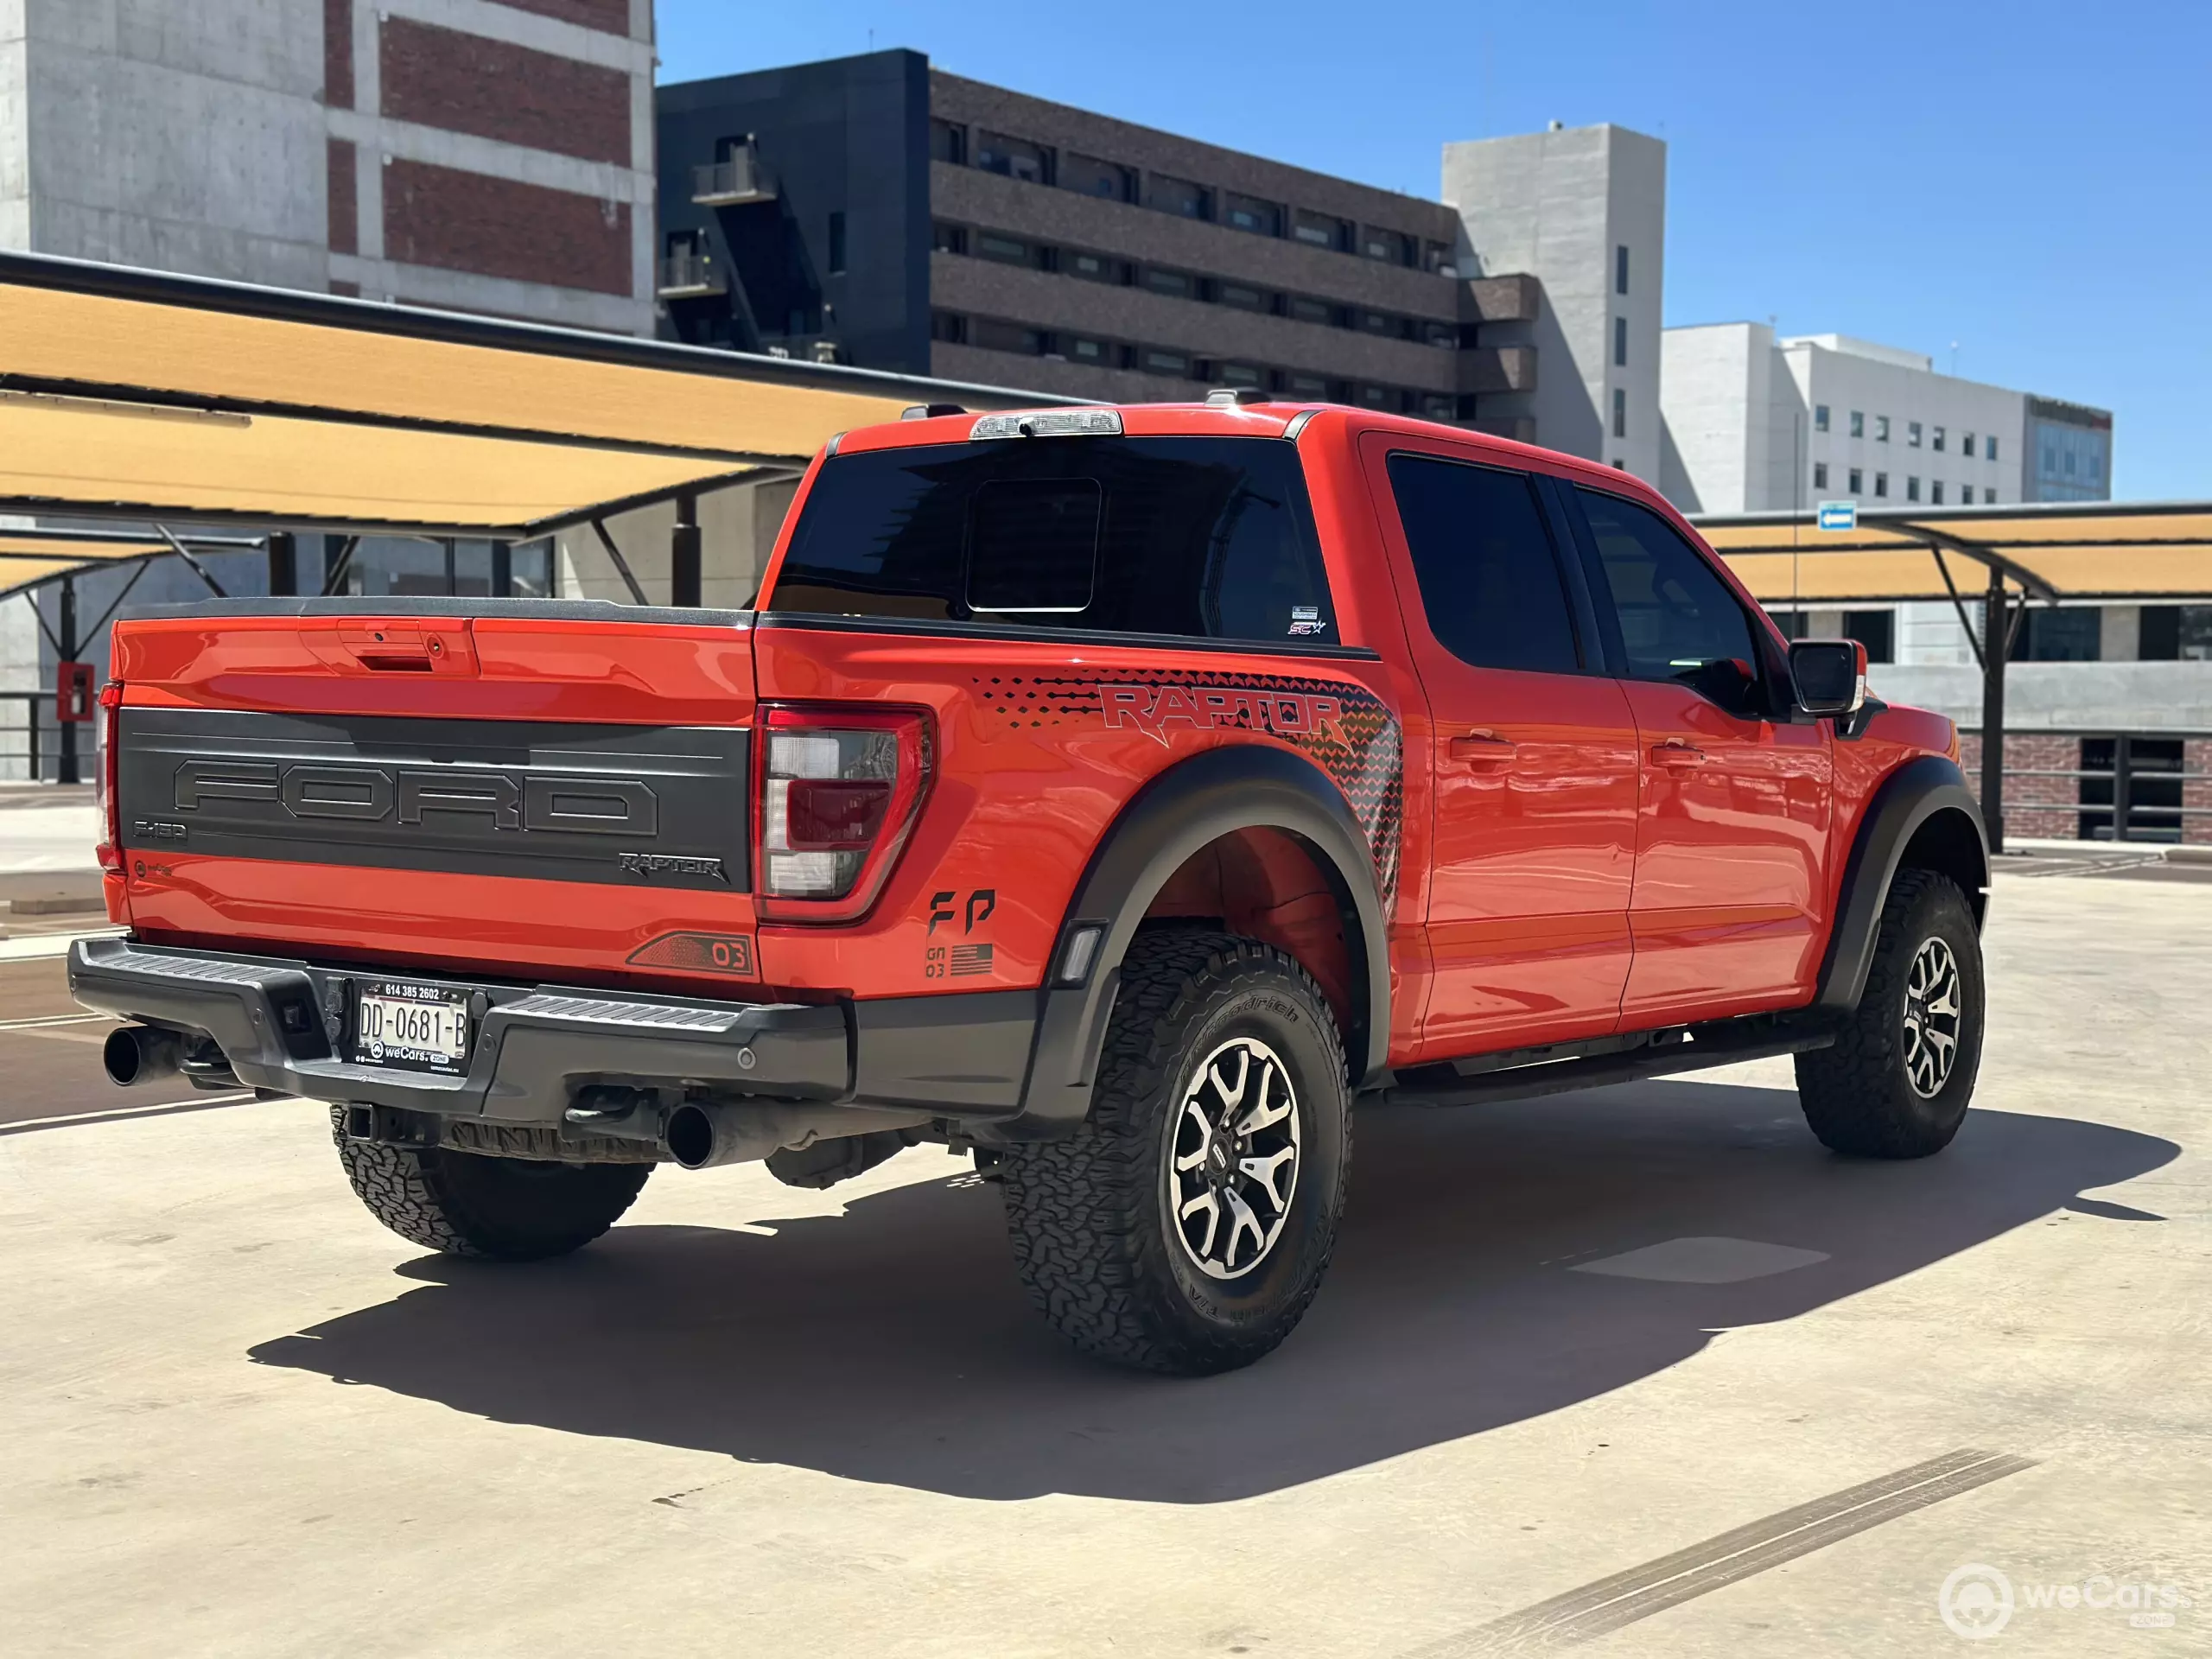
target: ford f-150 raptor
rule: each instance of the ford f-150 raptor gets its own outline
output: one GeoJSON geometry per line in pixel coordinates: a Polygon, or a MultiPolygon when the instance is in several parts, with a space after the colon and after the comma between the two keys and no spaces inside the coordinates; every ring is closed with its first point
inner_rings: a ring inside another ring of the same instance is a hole
{"type": "Polygon", "coordinates": [[[749,612],[468,599],[220,601],[123,620],[103,701],[105,898],[126,936],[78,941],[68,964],[77,998],[123,1018],[105,1056],[118,1080],[166,1073],[327,1103],[341,1161],[367,1208],[416,1244],[505,1260],[573,1251],[615,1223],[655,1167],[760,1160],[787,1183],[823,1186],[926,1140],[968,1153],[1000,1187],[1018,1270],[1047,1320],[1091,1355],[1185,1375],[1246,1364],[1282,1341],[1313,1297],[1332,1251],[1359,1100],[1483,1101],[1791,1053],[1811,1129],[1839,1154],[1900,1159],[1943,1147],[1966,1113],[1981,1045],[1986,842],[1948,720],[1870,699],[1858,643],[1785,639],[1660,496],[1620,471],[1418,420],[1219,392],[1203,404],[970,415],[932,406],[831,442],[810,467],[749,612]]]}

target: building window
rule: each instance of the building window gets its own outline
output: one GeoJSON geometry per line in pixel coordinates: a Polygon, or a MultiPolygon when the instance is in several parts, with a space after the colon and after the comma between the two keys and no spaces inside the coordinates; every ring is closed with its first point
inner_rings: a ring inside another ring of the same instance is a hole
{"type": "Polygon", "coordinates": [[[1147,348],[1141,354],[1141,366],[1147,373],[1185,378],[1191,378],[1192,367],[1192,359],[1185,354],[1158,348],[1147,348]]]}
{"type": "Polygon", "coordinates": [[[1289,297],[1285,307],[1286,315],[1293,320],[1325,326],[1333,325],[1337,320],[1337,308],[1323,301],[1308,297],[1294,296],[1289,297]]]}
{"type": "Polygon", "coordinates": [[[963,344],[967,339],[966,319],[959,315],[945,312],[934,312],[931,317],[931,340],[944,343],[963,344]]]}
{"type": "Polygon", "coordinates": [[[1072,337],[1067,340],[1065,354],[1071,359],[1094,365],[1104,365],[1111,360],[1111,347],[1105,342],[1088,337],[1072,337]]]}
{"type": "Polygon", "coordinates": [[[1040,146],[1001,134],[983,130],[976,136],[976,164],[981,168],[1025,181],[1042,183],[1049,181],[1049,153],[1040,146]]]}
{"type": "Polygon", "coordinates": [[[1975,435],[1970,431],[1963,434],[1961,440],[1961,454],[1967,458],[1973,458],[1975,454],[1975,435]]]}
{"type": "Polygon", "coordinates": [[[1930,435],[1930,448],[1936,452],[1943,452],[1946,447],[1946,429],[1940,425],[1933,427],[1930,435]]]}
{"type": "Polygon", "coordinates": [[[1407,266],[1414,266],[1417,262],[1417,239],[1402,233],[1369,226],[1362,232],[1360,249],[1364,257],[1407,266]]]}
{"type": "Polygon", "coordinates": [[[1616,387],[1612,392],[1611,424],[1612,435],[1616,437],[1625,437],[1626,431],[1625,390],[1616,387]]]}
{"type": "Polygon", "coordinates": [[[1457,399],[1450,394],[1424,394],[1421,400],[1421,413],[1427,417],[1433,420],[1448,421],[1455,418],[1457,399]]]}
{"type": "Polygon", "coordinates": [[[1441,274],[1449,267],[1456,276],[1453,248],[1450,244],[1429,242],[1424,245],[1422,263],[1424,270],[1433,274],[1441,274]]]}
{"type": "Polygon", "coordinates": [[[1047,347],[1047,340],[1043,332],[1014,323],[976,318],[969,324],[969,341],[977,348],[1033,356],[1042,355],[1047,347]]]}
{"type": "Polygon", "coordinates": [[[1364,384],[1357,387],[1357,401],[1364,406],[1384,410],[1395,410],[1399,403],[1396,395],[1387,387],[1364,384]]]}
{"type": "Polygon", "coordinates": [[[2139,656],[2143,660],[2185,660],[2212,661],[2212,605],[2145,606],[2140,612],[2139,656]]]}
{"type": "Polygon", "coordinates": [[[1888,474],[1885,472],[1878,472],[1875,475],[1873,493],[1878,498],[1886,498],[1888,494],[1888,474]]]}
{"type": "Polygon", "coordinates": [[[1160,174],[1150,174],[1147,178],[1147,205],[1158,210],[1193,219],[1211,219],[1211,193],[1200,184],[1160,174]]]}
{"type": "Polygon", "coordinates": [[[1060,157],[1059,182],[1065,188],[1098,199],[1128,202],[1135,200],[1134,176],[1130,169],[1107,161],[1075,152],[1067,152],[1060,157]]]}
{"type": "Polygon", "coordinates": [[[1628,323],[1624,317],[1615,317],[1613,330],[1613,362],[1615,366],[1625,366],[1627,363],[1628,323]]]}
{"type": "Polygon", "coordinates": [[[1284,389],[1298,397],[1318,400],[1326,399],[1329,394],[1329,383],[1325,378],[1308,374],[1292,373],[1285,376],[1284,389]]]}
{"type": "Polygon", "coordinates": [[[1299,209],[1293,218],[1293,237],[1296,239],[1313,246],[1344,251],[1351,247],[1351,228],[1348,222],[1329,216],[1299,209]]]}
{"type": "Polygon", "coordinates": [[[1224,221],[1232,227],[1270,237],[1279,237],[1281,232],[1282,213],[1279,205],[1232,193],[1225,197],[1224,221]]]}
{"type": "Polygon", "coordinates": [[[1217,285],[1217,298],[1219,303],[1236,308],[1264,313],[1269,309],[1268,295],[1263,291],[1243,283],[1223,282],[1217,285]]]}
{"type": "Polygon", "coordinates": [[[976,232],[972,245],[977,256],[1001,263],[1026,265],[1036,264],[1036,249],[1027,241],[986,231],[976,232]]]}
{"type": "Polygon", "coordinates": [[[1831,423],[1829,405],[1819,404],[1815,408],[1815,429],[1819,432],[1825,433],[1829,431],[1831,423]]]}
{"type": "Polygon", "coordinates": [[[1065,257],[1064,268],[1068,273],[1086,280],[1119,285],[1126,284],[1129,279],[1129,265],[1122,260],[1088,252],[1072,252],[1065,257]]]}
{"type": "Polygon", "coordinates": [[[842,211],[832,211],[829,216],[828,224],[827,275],[841,275],[846,270],[846,214],[842,211]]]}
{"type": "Polygon", "coordinates": [[[1907,500],[1917,502],[1921,498],[1921,480],[1916,475],[1908,477],[1906,483],[1907,500]]]}
{"type": "Polygon", "coordinates": [[[1198,279],[1188,273],[1147,266],[1143,272],[1142,285],[1154,292],[1169,296],[1189,299],[1198,297],[1198,279]]]}
{"type": "Polygon", "coordinates": [[[1923,435],[1922,423],[1916,421],[1908,423],[1908,447],[1922,448],[1923,435]]]}
{"type": "Polygon", "coordinates": [[[964,128],[946,121],[932,119],[931,123],[930,149],[931,159],[957,165],[964,164],[966,160],[966,132],[964,128]]]}
{"type": "Polygon", "coordinates": [[[1624,459],[1617,457],[1611,463],[1614,470],[1626,471],[1624,459]]]}
{"type": "Polygon", "coordinates": [[[1358,315],[1358,325],[1364,332],[1386,337],[1396,337],[1403,333],[1402,326],[1396,319],[1387,314],[1372,311],[1361,311],[1358,315]]]}
{"type": "Polygon", "coordinates": [[[1849,436],[1855,439],[1865,437],[1865,418],[1862,411],[1852,410],[1849,418],[1849,436]]]}
{"type": "Polygon", "coordinates": [[[1844,612],[1843,635],[1865,645],[1870,664],[1887,664],[1894,661],[1895,611],[1889,609],[1844,612]]]}
{"type": "Polygon", "coordinates": [[[1944,504],[1944,483],[1940,480],[1930,480],[1930,500],[1932,505],[1941,505],[1944,504]]]}
{"type": "Polygon", "coordinates": [[[1814,487],[1818,490],[1824,490],[1828,487],[1828,465],[1824,462],[1815,462],[1813,471],[1813,479],[1814,487]]]}
{"type": "Polygon", "coordinates": [[[938,221],[932,225],[932,248],[934,251],[965,255],[968,246],[967,232],[963,227],[938,221]]]}
{"type": "Polygon", "coordinates": [[[1223,384],[1234,386],[1264,387],[1267,378],[1266,371],[1253,365],[1237,363],[1223,363],[1217,370],[1217,378],[1223,384]]]}
{"type": "Polygon", "coordinates": [[[1616,249],[1615,272],[1615,290],[1617,295],[1626,296],[1629,292],[1630,251],[1626,245],[1618,245],[1616,249]]]}
{"type": "Polygon", "coordinates": [[[2015,638],[2012,655],[2014,660],[2094,662],[2101,659],[2102,607],[2092,605],[2052,608],[2037,606],[2025,612],[2015,638]]]}
{"type": "Polygon", "coordinates": [[[1891,437],[1891,418],[1885,415],[1877,415],[1875,423],[1875,438],[1877,442],[1889,442],[1891,437]]]}
{"type": "Polygon", "coordinates": [[[1999,459],[1999,443],[1995,435],[1989,435],[1985,441],[1984,457],[1993,462],[1999,459]]]}

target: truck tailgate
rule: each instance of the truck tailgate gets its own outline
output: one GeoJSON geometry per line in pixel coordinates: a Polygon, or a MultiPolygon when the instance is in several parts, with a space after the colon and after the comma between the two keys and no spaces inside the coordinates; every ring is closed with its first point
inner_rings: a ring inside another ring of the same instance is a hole
{"type": "Polygon", "coordinates": [[[347,958],[544,976],[550,971],[721,981],[751,967],[752,902],[748,839],[753,692],[750,619],[742,613],[651,611],[556,601],[508,601],[471,611],[334,613],[292,601],[308,614],[199,613],[125,621],[115,630],[116,778],[126,918],[143,938],[200,944],[265,944],[347,958]]]}

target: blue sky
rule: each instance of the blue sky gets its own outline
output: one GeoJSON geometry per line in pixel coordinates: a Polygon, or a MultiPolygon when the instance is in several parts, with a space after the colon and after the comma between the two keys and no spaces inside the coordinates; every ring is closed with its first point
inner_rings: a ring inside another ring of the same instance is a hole
{"type": "Polygon", "coordinates": [[[2115,493],[2125,498],[2212,497],[2208,262],[2212,251],[2212,5],[2128,0],[1900,4],[1579,3],[1345,5],[1300,0],[1236,5],[1125,0],[1046,5],[658,0],[663,79],[683,79],[896,46],[912,47],[953,73],[1433,199],[1443,141],[1609,120],[1657,136],[1670,146],[1665,314],[1669,324],[1773,317],[1783,333],[1842,332],[1927,353],[1964,376],[2107,407],[2115,412],[2115,493]]]}

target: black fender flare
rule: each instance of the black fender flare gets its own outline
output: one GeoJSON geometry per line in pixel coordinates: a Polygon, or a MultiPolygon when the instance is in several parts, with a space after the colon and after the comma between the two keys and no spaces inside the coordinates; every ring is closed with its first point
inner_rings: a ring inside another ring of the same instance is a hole
{"type": "Polygon", "coordinates": [[[1071,1131],[1088,1114],[1097,1061],[1119,983],[1120,968],[1147,908],[1177,869],[1210,842],[1239,830],[1269,827],[1295,836],[1312,850],[1336,893],[1352,967],[1353,1028],[1344,1035],[1351,1087],[1369,1087],[1385,1068],[1389,1028],[1389,975],[1386,918],[1373,850],[1339,787],[1318,766],[1296,753],[1256,743],[1214,748],[1173,766],[1148,782],[1125,806],[1092,854],[1064,918],[1039,1001],[1039,1019],[1020,1116],[992,1126],[995,1139],[1037,1140],[1071,1131]],[[1105,929],[1095,958],[1081,984],[1058,983],[1071,932],[1089,925],[1105,929]]]}
{"type": "Polygon", "coordinates": [[[1861,819],[1839,888],[1835,915],[1813,1007],[1818,1012],[1843,1017],[1857,1008],[1870,969],[1882,908],[1908,849],[1916,837],[1948,814],[1964,821],[1949,826],[1949,852],[1979,926],[1983,920],[1989,867],[1986,836],[1980,808],[1958,765],[1947,756],[1924,755],[1901,765],[1880,782],[1861,819]]]}

